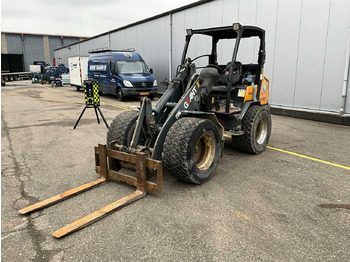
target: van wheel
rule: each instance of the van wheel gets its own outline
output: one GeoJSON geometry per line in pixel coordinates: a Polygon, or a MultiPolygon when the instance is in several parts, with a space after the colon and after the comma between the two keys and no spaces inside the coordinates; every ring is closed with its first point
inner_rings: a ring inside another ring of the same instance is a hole
{"type": "Polygon", "coordinates": [[[124,101],[125,100],[125,96],[124,96],[121,88],[118,88],[117,91],[117,97],[119,101],[124,101]]]}

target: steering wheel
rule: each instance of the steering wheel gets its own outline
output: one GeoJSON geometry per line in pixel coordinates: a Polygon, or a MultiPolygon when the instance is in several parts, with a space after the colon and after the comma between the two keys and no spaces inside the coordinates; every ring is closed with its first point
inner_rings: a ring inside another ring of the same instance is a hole
{"type": "Polygon", "coordinates": [[[209,68],[207,67],[212,68],[214,68],[218,70],[218,71],[220,75],[223,71],[222,68],[217,65],[213,64],[210,64],[205,67],[209,68]]]}

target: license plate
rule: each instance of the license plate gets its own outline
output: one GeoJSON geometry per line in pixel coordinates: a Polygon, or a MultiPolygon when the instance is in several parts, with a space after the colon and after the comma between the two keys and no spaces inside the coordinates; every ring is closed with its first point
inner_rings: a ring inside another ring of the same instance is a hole
{"type": "Polygon", "coordinates": [[[141,92],[140,95],[149,95],[149,92],[141,92]]]}

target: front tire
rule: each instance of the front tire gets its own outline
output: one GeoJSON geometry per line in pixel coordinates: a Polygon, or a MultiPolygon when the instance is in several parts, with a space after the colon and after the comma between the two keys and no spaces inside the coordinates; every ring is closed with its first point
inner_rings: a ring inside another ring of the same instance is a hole
{"type": "Polygon", "coordinates": [[[265,151],[267,145],[271,134],[271,117],[270,113],[268,109],[262,106],[254,105],[249,108],[246,114],[243,119],[242,128],[245,133],[240,136],[232,136],[232,142],[234,147],[242,151],[254,154],[259,154],[265,151]]]}
{"type": "Polygon", "coordinates": [[[118,88],[117,91],[117,97],[119,101],[125,101],[125,97],[123,93],[121,88],[118,88]]]}
{"type": "Polygon", "coordinates": [[[218,164],[219,158],[221,154],[223,142],[217,126],[212,121],[204,119],[188,117],[177,120],[171,127],[166,137],[164,144],[162,156],[165,167],[169,170],[170,174],[180,180],[196,184],[202,184],[210,179],[218,164]]]}
{"type": "Polygon", "coordinates": [[[116,141],[118,144],[128,146],[130,145],[133,133],[139,113],[138,111],[124,111],[115,117],[115,118],[110,125],[108,129],[107,136],[107,147],[112,141],[116,141]]]}
{"type": "MultiPolygon", "coordinates": [[[[136,122],[139,115],[139,111],[124,111],[115,117],[115,118],[110,125],[108,129],[107,136],[107,147],[110,147],[110,142],[116,141],[117,144],[122,145],[129,147],[131,143],[132,137],[136,126],[136,122]]],[[[122,160],[110,159],[110,169],[117,171],[121,169],[124,163],[122,160]]],[[[152,173],[149,168],[146,168],[146,179],[149,179],[151,177],[152,173]]],[[[141,145],[144,145],[144,139],[141,139],[141,145]]],[[[143,134],[140,135],[144,138],[143,134]]]]}

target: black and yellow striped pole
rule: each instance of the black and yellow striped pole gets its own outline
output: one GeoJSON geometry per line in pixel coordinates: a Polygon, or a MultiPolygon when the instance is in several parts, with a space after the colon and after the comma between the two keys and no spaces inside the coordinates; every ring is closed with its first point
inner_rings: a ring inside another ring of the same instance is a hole
{"type": "Polygon", "coordinates": [[[75,129],[84,113],[87,107],[88,108],[94,108],[98,124],[100,124],[100,121],[98,116],[98,112],[99,112],[107,128],[108,128],[108,125],[100,109],[100,102],[99,91],[98,82],[96,81],[89,81],[89,80],[84,82],[85,103],[85,106],[83,110],[73,128],[74,129],[75,129]]]}

